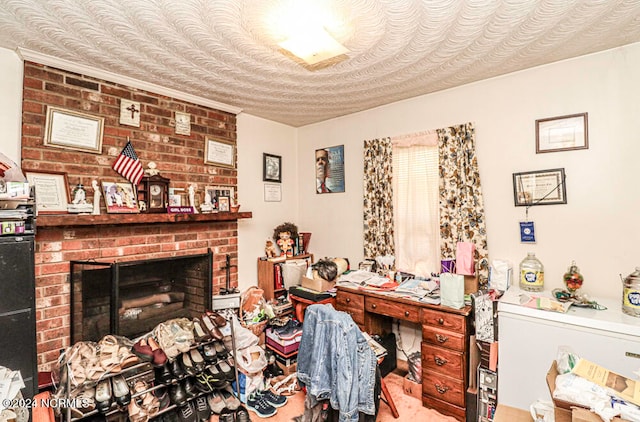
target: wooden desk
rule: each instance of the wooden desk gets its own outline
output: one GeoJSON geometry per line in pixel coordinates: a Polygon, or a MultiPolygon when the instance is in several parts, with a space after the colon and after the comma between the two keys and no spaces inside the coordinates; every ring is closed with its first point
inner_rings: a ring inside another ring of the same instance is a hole
{"type": "Polygon", "coordinates": [[[422,364],[422,398],[423,406],[435,409],[444,414],[452,416],[461,421],[466,420],[466,392],[468,387],[469,337],[472,332],[471,318],[472,314],[471,306],[458,310],[440,306],[421,303],[407,299],[393,298],[373,292],[338,286],[335,309],[348,312],[361,329],[371,334],[386,334],[391,332],[393,318],[420,324],[422,328],[421,356],[422,364]]]}

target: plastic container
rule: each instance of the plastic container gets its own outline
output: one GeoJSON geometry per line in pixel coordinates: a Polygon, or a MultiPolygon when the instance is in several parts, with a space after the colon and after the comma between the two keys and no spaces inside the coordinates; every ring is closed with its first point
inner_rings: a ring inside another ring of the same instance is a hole
{"type": "Polygon", "coordinates": [[[623,281],[623,290],[622,311],[626,314],[637,317],[640,317],[640,267],[636,267],[636,271],[626,277],[623,281]]]}
{"type": "Polygon", "coordinates": [[[520,280],[519,284],[521,289],[526,291],[539,292],[544,290],[544,268],[542,263],[538,260],[533,252],[529,252],[524,260],[520,264],[520,280]]]}

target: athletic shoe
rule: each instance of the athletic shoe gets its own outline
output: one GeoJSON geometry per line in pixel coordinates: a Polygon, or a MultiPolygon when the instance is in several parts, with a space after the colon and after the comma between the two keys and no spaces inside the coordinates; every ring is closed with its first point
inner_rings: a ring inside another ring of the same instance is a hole
{"type": "Polygon", "coordinates": [[[292,340],[297,337],[302,335],[302,324],[296,320],[291,319],[287,324],[282,327],[277,327],[273,329],[276,334],[280,339],[285,340],[292,340]]]}
{"type": "Polygon", "coordinates": [[[287,398],[285,396],[273,393],[271,390],[263,390],[256,393],[264,399],[268,403],[274,407],[277,408],[284,406],[287,402],[287,398]]]}
{"type": "Polygon", "coordinates": [[[276,414],[277,409],[266,401],[261,395],[254,393],[251,397],[247,399],[247,408],[252,411],[256,413],[259,417],[263,418],[267,418],[272,416],[276,414]]]}

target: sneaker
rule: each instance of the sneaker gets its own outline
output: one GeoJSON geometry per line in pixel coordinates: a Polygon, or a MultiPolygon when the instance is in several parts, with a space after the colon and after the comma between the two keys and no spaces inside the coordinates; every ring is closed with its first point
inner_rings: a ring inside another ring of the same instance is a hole
{"type": "Polygon", "coordinates": [[[248,411],[244,406],[240,406],[235,412],[236,422],[251,422],[250,416],[248,411]]]}
{"type": "Polygon", "coordinates": [[[277,409],[266,401],[261,395],[257,394],[253,394],[250,398],[247,399],[247,408],[252,411],[256,413],[259,417],[263,418],[267,418],[272,416],[276,414],[277,409]]]}
{"type": "Polygon", "coordinates": [[[281,327],[274,328],[274,331],[279,338],[283,340],[292,340],[297,337],[302,335],[302,324],[295,320],[291,319],[288,323],[281,327]]]}
{"type": "Polygon", "coordinates": [[[271,390],[264,390],[256,393],[259,395],[268,403],[274,407],[277,408],[284,406],[287,402],[287,398],[285,396],[273,393],[271,390]]]}
{"type": "Polygon", "coordinates": [[[195,409],[191,403],[186,403],[186,404],[178,408],[178,417],[181,422],[197,422],[197,417],[195,409]]]}
{"type": "Polygon", "coordinates": [[[197,417],[200,422],[207,422],[211,415],[211,410],[208,404],[206,396],[198,396],[194,401],[195,408],[197,417]]]}

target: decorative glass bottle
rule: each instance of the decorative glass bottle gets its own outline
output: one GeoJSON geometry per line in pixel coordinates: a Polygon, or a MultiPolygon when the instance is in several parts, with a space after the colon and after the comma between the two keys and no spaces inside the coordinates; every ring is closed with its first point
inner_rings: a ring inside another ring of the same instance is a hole
{"type": "Polygon", "coordinates": [[[544,268],[542,263],[538,260],[533,252],[529,252],[524,260],[520,264],[520,280],[519,284],[521,289],[526,291],[539,292],[544,290],[544,268]]]}
{"type": "Polygon", "coordinates": [[[566,286],[568,290],[573,296],[577,290],[582,286],[583,282],[583,277],[579,271],[579,269],[576,265],[575,261],[572,261],[571,265],[566,272],[563,277],[566,286]]]}

